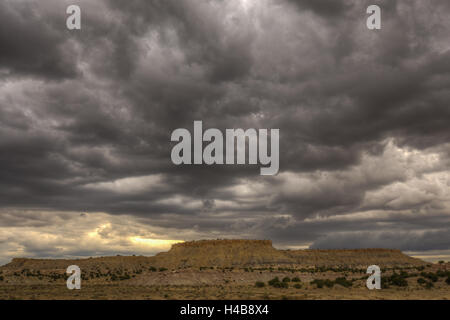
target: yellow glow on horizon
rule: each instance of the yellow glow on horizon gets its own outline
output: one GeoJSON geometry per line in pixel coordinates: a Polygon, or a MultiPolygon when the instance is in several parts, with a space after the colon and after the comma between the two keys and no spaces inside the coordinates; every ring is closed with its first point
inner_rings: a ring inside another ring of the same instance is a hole
{"type": "Polygon", "coordinates": [[[171,240],[159,239],[155,239],[136,237],[130,237],[130,239],[133,243],[147,245],[147,246],[158,247],[169,247],[173,244],[181,242],[185,242],[182,240],[171,240]]]}

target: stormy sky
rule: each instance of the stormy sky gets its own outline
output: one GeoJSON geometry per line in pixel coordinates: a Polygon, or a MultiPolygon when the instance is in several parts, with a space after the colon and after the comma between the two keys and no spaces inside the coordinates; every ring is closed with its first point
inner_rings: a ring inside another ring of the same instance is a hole
{"type": "Polygon", "coordinates": [[[396,248],[431,260],[450,258],[450,5],[449,0],[329,0],[5,0],[0,3],[0,263],[6,263],[13,257],[80,257],[120,254],[151,254],[168,249],[173,242],[197,239],[234,238],[271,239],[277,248],[354,248],[377,247],[396,248]],[[277,176],[261,176],[255,165],[174,165],[171,160],[171,132],[179,127],[193,131],[193,121],[202,120],[204,128],[280,128],[280,170],[277,176]],[[382,30],[369,30],[366,26],[368,5],[378,4],[382,11],[382,30]],[[66,8],[73,3],[81,7],[81,30],[66,29],[66,8]]]}

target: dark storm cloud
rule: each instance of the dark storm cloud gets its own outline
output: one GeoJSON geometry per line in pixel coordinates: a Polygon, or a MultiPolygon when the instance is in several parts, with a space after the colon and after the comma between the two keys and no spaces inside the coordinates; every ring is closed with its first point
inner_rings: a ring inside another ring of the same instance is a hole
{"type": "MultiPolygon", "coordinates": [[[[126,14],[125,20],[130,32],[141,34],[147,32],[149,28],[156,28],[164,41],[169,41],[167,32],[173,28],[176,32],[186,57],[185,64],[198,64],[207,69],[205,73],[205,80],[213,83],[236,80],[248,74],[252,64],[249,44],[252,39],[243,28],[228,38],[222,28],[221,20],[220,1],[212,2],[210,7],[201,3],[172,1],[152,1],[148,3],[133,0],[130,4],[115,0],[108,1],[114,9],[126,14]]],[[[237,23],[244,23],[241,21],[233,21],[237,23]]]]}
{"type": "Polygon", "coordinates": [[[429,215],[426,220],[421,215],[390,212],[381,215],[363,214],[327,219],[313,219],[305,221],[296,221],[292,218],[282,217],[274,217],[260,220],[258,231],[263,236],[269,237],[276,243],[294,246],[300,244],[307,245],[311,243],[310,248],[324,249],[363,248],[378,247],[395,248],[403,250],[447,250],[450,244],[448,235],[449,215],[429,215]]]}
{"type": "Polygon", "coordinates": [[[65,33],[54,29],[53,19],[60,23],[64,22],[63,18],[56,16],[50,16],[44,17],[40,15],[40,8],[38,3],[6,0],[0,3],[0,41],[1,45],[0,56],[0,70],[5,69],[12,76],[20,75],[27,76],[40,76],[51,79],[71,78],[76,76],[77,72],[74,58],[71,54],[70,50],[64,50],[65,33]]]}
{"type": "Polygon", "coordinates": [[[338,16],[346,13],[349,8],[351,4],[350,2],[345,0],[341,1],[325,0],[288,0],[298,6],[300,10],[310,10],[315,13],[319,15],[323,16],[327,18],[329,17],[338,16]]]}
{"type": "MultiPolygon", "coordinates": [[[[357,240],[354,233],[366,227],[358,221],[355,230],[334,222],[308,230],[302,222],[305,218],[324,217],[375,210],[403,210],[432,211],[440,218],[445,217],[448,204],[448,168],[450,132],[448,128],[450,88],[449,24],[442,18],[450,9],[446,1],[425,1],[376,1],[382,8],[382,30],[370,31],[365,27],[366,9],[372,1],[313,1],[305,0],[228,2],[224,1],[76,1],[82,7],[82,31],[68,31],[65,27],[65,2],[48,0],[37,3],[33,1],[3,1],[0,5],[0,201],[3,208],[40,208],[48,210],[103,212],[153,218],[152,224],[167,228],[190,229],[217,234],[269,237],[284,243],[307,242],[323,247],[335,240],[325,232],[342,231],[338,243],[357,240]],[[202,120],[205,128],[280,128],[280,174],[276,177],[260,177],[255,166],[174,166],[170,160],[170,133],[183,126],[191,131],[194,120],[202,120]]],[[[437,233],[421,224],[424,235],[434,240],[437,233]]],[[[424,240],[425,246],[413,245],[407,248],[441,248],[424,240]]],[[[383,229],[366,243],[376,245],[383,229]]],[[[401,223],[407,239],[410,225],[401,223]]]]}
{"type": "Polygon", "coordinates": [[[391,247],[395,244],[395,248],[406,251],[417,250],[447,250],[450,246],[450,230],[447,228],[442,230],[422,232],[389,232],[384,231],[376,232],[358,232],[346,234],[337,233],[323,238],[319,238],[311,247],[312,248],[349,249],[360,248],[383,247],[391,247]]]}

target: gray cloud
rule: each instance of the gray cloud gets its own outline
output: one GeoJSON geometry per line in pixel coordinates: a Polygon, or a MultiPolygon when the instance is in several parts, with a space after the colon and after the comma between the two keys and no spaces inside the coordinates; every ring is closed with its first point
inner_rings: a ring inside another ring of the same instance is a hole
{"type": "Polygon", "coordinates": [[[289,0],[293,3],[298,6],[299,10],[310,10],[316,14],[328,18],[345,14],[347,10],[349,10],[352,4],[348,1],[316,0],[317,1],[311,0],[289,0]]]}
{"type": "Polygon", "coordinates": [[[442,229],[442,230],[422,232],[407,232],[395,233],[389,232],[363,233],[359,232],[355,233],[345,234],[338,233],[328,237],[320,238],[312,244],[312,248],[332,248],[330,249],[355,248],[389,247],[395,244],[395,247],[401,250],[407,251],[414,250],[418,251],[423,250],[447,250],[450,244],[450,240],[448,236],[450,229],[442,229]]]}
{"type": "Polygon", "coordinates": [[[64,18],[60,16],[50,15],[45,17],[41,15],[40,5],[36,2],[14,1],[7,0],[0,3],[0,42],[2,45],[2,49],[0,53],[0,68],[5,68],[7,73],[10,77],[23,76],[38,76],[50,79],[72,78],[76,76],[77,70],[75,62],[77,57],[71,54],[70,45],[67,45],[66,40],[65,33],[55,29],[56,23],[60,24],[64,22],[64,18]]]}
{"type": "Polygon", "coordinates": [[[367,1],[312,1],[300,0],[244,2],[237,1],[75,1],[82,7],[82,31],[68,31],[65,27],[65,1],[3,1],[0,5],[0,144],[0,207],[13,212],[4,225],[28,225],[40,230],[42,223],[18,214],[21,210],[53,212],[97,212],[146,220],[145,224],[167,229],[184,230],[187,238],[195,236],[272,238],[280,244],[298,244],[322,247],[352,244],[399,247],[408,250],[448,249],[448,242],[438,242],[440,231],[427,224],[447,219],[449,206],[449,87],[450,79],[449,22],[443,18],[450,8],[446,1],[377,1],[382,8],[382,30],[372,32],[365,27],[367,1]],[[179,126],[191,129],[194,120],[202,120],[205,127],[228,128],[280,128],[280,174],[275,177],[261,177],[255,166],[174,166],[170,160],[170,133],[179,126]],[[392,216],[392,224],[376,230],[366,241],[358,237],[369,229],[362,220],[344,223],[333,220],[312,226],[308,219],[358,215],[374,211],[373,224],[392,216]],[[392,234],[396,224],[403,229],[394,236],[382,236],[392,234]],[[397,222],[395,217],[398,212],[410,212],[397,222]],[[408,241],[419,233],[421,241],[408,241]],[[407,222],[421,220],[413,226],[407,222]]]}

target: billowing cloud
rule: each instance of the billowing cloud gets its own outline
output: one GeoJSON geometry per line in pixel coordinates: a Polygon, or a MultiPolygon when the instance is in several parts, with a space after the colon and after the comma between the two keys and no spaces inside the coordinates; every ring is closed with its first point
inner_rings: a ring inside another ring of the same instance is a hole
{"type": "Polygon", "coordinates": [[[450,114],[450,22],[443,18],[450,12],[448,1],[375,1],[382,9],[382,29],[374,31],[366,29],[366,8],[372,1],[246,0],[218,1],[145,0],[58,1],[4,0],[0,5],[0,205],[2,222],[1,257],[10,257],[16,254],[38,256],[73,256],[139,251],[145,241],[128,239],[152,239],[179,240],[226,237],[271,238],[279,246],[345,247],[350,246],[396,247],[413,252],[449,249],[450,243],[445,234],[449,216],[450,114]],[[262,177],[257,166],[174,166],[170,159],[172,130],[182,127],[192,130],[193,120],[202,120],[205,128],[280,128],[280,170],[278,176],[262,177]],[[115,242],[87,241],[86,234],[105,224],[116,232],[122,221],[133,221],[144,229],[123,231],[125,236],[114,236],[115,242]],[[79,4],[82,12],[82,30],[66,30],[66,9],[68,4],[79,4]],[[61,241],[66,234],[74,241],[78,239],[87,250],[73,250],[74,242],[61,241]],[[52,221],[66,216],[67,227],[56,228],[52,221]],[[78,237],[69,231],[71,223],[83,226],[78,237]],[[146,233],[160,227],[154,236],[146,233]]]}

